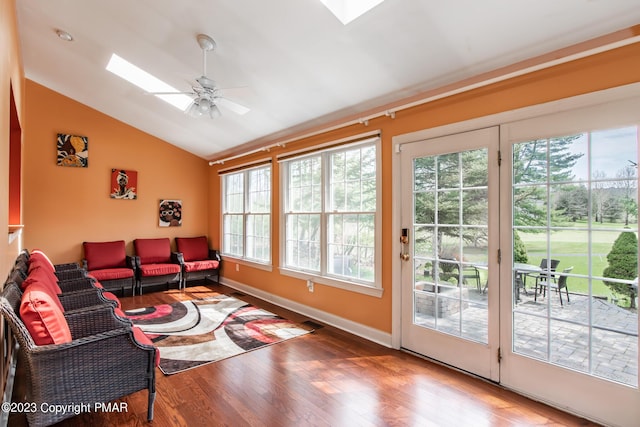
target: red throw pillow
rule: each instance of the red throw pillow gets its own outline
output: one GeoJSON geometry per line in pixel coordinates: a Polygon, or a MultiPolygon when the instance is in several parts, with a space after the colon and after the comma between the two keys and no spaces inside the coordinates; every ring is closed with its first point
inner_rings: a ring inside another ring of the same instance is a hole
{"type": "Polygon", "coordinates": [[[199,236],[201,237],[187,238],[176,238],[177,251],[182,253],[185,262],[204,260],[208,259],[209,255],[208,241],[206,236],[199,236]]]}
{"type": "Polygon", "coordinates": [[[123,239],[119,241],[103,242],[83,242],[84,253],[84,257],[87,261],[88,270],[97,270],[101,269],[126,267],[126,258],[125,243],[123,239]]]}
{"type": "Polygon", "coordinates": [[[22,297],[20,309],[20,315],[22,320],[33,339],[36,345],[61,344],[73,341],[72,340],[71,332],[63,313],[50,294],[46,289],[41,286],[33,284],[25,291],[22,297]]]}

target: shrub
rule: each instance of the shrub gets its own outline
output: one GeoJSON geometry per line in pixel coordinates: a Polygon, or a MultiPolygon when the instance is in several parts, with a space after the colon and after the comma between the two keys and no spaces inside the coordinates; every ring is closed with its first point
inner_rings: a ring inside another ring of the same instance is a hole
{"type": "MultiPolygon", "coordinates": [[[[607,256],[608,265],[603,272],[604,277],[629,280],[634,280],[638,274],[638,264],[637,260],[638,244],[636,233],[628,231],[629,232],[622,232],[614,242],[612,246],[611,250],[607,256]]],[[[635,297],[638,291],[628,284],[605,281],[604,282],[612,291],[615,294],[623,295],[630,298],[630,307],[635,309],[635,297]]]]}
{"type": "Polygon", "coordinates": [[[515,263],[524,263],[524,264],[528,263],[528,257],[525,245],[520,238],[516,230],[514,230],[513,245],[513,258],[515,263]]]}

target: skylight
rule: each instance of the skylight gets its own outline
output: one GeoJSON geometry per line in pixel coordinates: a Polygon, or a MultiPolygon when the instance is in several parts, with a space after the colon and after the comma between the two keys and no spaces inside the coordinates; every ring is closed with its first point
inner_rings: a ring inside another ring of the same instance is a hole
{"type": "Polygon", "coordinates": [[[112,54],[111,58],[106,67],[107,70],[148,92],[176,92],[176,94],[156,95],[157,97],[183,111],[192,103],[192,97],[182,93],[173,87],[115,54],[112,54]]]}
{"type": "Polygon", "coordinates": [[[345,25],[346,25],[372,9],[385,0],[319,0],[345,25]]]}

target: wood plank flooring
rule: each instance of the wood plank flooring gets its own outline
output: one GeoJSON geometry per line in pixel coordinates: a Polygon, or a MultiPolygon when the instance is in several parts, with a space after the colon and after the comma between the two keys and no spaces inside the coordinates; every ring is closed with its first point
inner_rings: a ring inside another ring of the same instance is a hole
{"type": "MultiPolygon", "coordinates": [[[[505,390],[495,385],[397,350],[389,349],[326,325],[321,325],[314,333],[218,362],[169,376],[157,371],[157,394],[153,426],[478,426],[589,426],[594,424],[505,390]]],[[[173,290],[122,298],[123,309],[128,309],[209,296],[212,292],[227,293],[297,322],[304,322],[310,319],[249,296],[235,295],[234,290],[218,285],[190,287],[183,291],[173,290]]],[[[121,399],[128,405],[128,413],[86,413],[61,422],[59,426],[133,426],[146,425],[146,390],[121,399]]],[[[24,392],[22,386],[24,374],[19,364],[13,401],[19,401],[24,392]]],[[[11,415],[8,426],[26,426],[26,420],[23,416],[11,415]]]]}

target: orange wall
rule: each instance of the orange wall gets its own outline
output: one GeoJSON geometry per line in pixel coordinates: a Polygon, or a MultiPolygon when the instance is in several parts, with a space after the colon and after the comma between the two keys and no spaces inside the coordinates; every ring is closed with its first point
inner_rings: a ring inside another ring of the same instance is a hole
{"type": "Polygon", "coordinates": [[[136,238],[169,237],[190,236],[208,234],[208,163],[200,158],[31,81],[26,81],[26,127],[24,127],[23,208],[25,247],[29,249],[41,248],[57,263],[79,261],[82,256],[82,241],[126,240],[128,253],[133,254],[132,240],[136,238]],[[88,136],[88,168],[61,167],[56,164],[56,138],[58,133],[88,136]],[[111,168],[138,171],[138,200],[118,200],[109,198],[111,168]],[[181,199],[183,204],[183,225],[179,227],[158,227],[158,204],[160,199],[181,199]]]}
{"type": "MultiPolygon", "coordinates": [[[[369,121],[368,127],[359,124],[287,144],[286,148],[273,148],[269,154],[273,159],[273,205],[276,213],[280,202],[279,172],[276,156],[289,151],[324,142],[328,142],[379,128],[382,133],[382,245],[383,250],[382,279],[384,292],[381,298],[367,296],[339,289],[317,284],[313,293],[308,292],[304,281],[280,274],[277,268],[279,261],[278,255],[280,225],[276,214],[272,220],[273,271],[267,272],[241,264],[239,273],[235,271],[235,262],[227,258],[223,276],[261,290],[385,332],[391,332],[391,322],[392,257],[399,256],[391,251],[393,243],[399,236],[399,230],[392,230],[393,204],[399,202],[399,197],[392,192],[392,165],[393,153],[392,140],[394,136],[564,98],[640,81],[640,43],[537,72],[398,112],[395,118],[383,117],[369,121]]],[[[251,161],[252,158],[264,158],[265,152],[214,167],[210,172],[210,200],[214,230],[220,230],[220,182],[218,170],[251,161]]]]}

